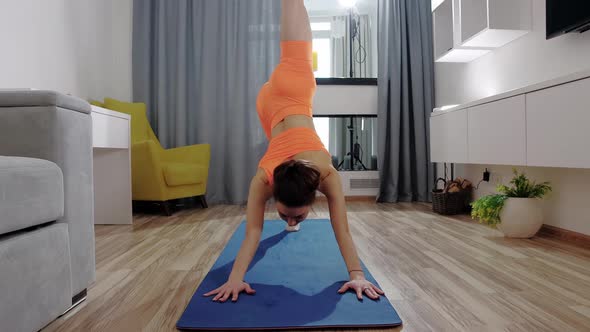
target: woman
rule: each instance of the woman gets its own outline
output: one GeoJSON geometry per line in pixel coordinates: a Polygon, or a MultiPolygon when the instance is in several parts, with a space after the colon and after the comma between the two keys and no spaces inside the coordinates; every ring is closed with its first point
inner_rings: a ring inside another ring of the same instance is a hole
{"type": "Polygon", "coordinates": [[[267,152],[260,162],[258,171],[251,181],[247,206],[246,234],[227,282],[218,288],[209,292],[204,296],[214,296],[213,301],[224,302],[231,297],[232,301],[237,301],[239,293],[255,294],[254,290],[243,280],[248,267],[258,247],[263,226],[265,206],[268,199],[274,197],[279,216],[287,222],[288,230],[298,230],[299,224],[305,220],[318,190],[324,194],[328,200],[331,222],[340,250],[348,269],[350,280],[337,291],[343,293],[350,289],[355,291],[360,301],[363,293],[374,300],[385,293],[365,279],[348,226],[345,203],[340,177],[336,169],[332,166],[331,157],[316,133],[313,123],[311,105],[316,86],[312,68],[312,36],[309,19],[303,0],[282,0],[281,37],[281,60],[267,83],[262,88],[257,99],[257,108],[261,123],[270,142],[267,152]]]}

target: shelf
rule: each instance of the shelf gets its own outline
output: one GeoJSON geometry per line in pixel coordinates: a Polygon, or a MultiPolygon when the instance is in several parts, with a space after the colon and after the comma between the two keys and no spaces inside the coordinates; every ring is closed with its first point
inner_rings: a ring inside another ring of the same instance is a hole
{"type": "Polygon", "coordinates": [[[470,62],[488,53],[495,48],[500,47],[524,35],[530,31],[531,27],[532,4],[530,0],[499,1],[495,0],[444,0],[433,11],[434,58],[436,62],[470,62]]]}
{"type": "Polygon", "coordinates": [[[532,5],[530,0],[514,0],[508,1],[486,0],[460,0],[460,7],[461,45],[467,47],[479,47],[496,48],[501,47],[529,32],[531,28],[531,19],[532,5]]]}

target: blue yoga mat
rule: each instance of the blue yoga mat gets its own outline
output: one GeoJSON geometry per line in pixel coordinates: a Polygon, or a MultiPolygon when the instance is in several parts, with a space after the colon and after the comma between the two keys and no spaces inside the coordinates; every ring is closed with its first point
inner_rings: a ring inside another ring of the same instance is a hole
{"type": "MultiPolygon", "coordinates": [[[[261,242],[245,278],[256,291],[255,295],[241,294],[238,301],[233,303],[229,300],[225,303],[212,302],[212,297],[203,297],[203,294],[220,286],[226,281],[245,234],[245,223],[241,224],[232,237],[214,265],[196,291],[177,324],[177,328],[195,330],[221,330],[290,329],[356,327],[391,327],[401,325],[401,320],[395,310],[384,296],[376,302],[365,296],[361,303],[353,292],[341,294],[336,292],[348,279],[348,273],[343,259],[340,253],[330,222],[326,220],[308,220],[302,223],[300,232],[291,233],[284,231],[285,221],[265,221],[261,242]]],[[[363,266],[367,280],[377,284],[367,269],[363,266]]]]}

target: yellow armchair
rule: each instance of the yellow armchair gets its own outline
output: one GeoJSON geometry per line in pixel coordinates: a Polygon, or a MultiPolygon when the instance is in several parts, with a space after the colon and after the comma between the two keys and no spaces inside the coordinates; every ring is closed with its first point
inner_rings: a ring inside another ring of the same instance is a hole
{"type": "Polygon", "coordinates": [[[131,153],[132,175],[132,195],[134,201],[156,201],[161,202],[167,215],[171,214],[169,201],[180,198],[199,197],[201,205],[206,209],[207,205],[205,198],[210,160],[210,144],[193,145],[171,149],[163,149],[153,131],[147,119],[146,112],[146,105],[142,103],[128,103],[109,98],[105,98],[103,103],[105,108],[131,115],[131,138],[132,144],[131,153]]]}

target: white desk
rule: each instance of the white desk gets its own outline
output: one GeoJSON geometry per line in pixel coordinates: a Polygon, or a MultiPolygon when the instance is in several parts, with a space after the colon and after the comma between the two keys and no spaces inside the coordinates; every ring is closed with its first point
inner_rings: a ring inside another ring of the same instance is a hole
{"type": "Polygon", "coordinates": [[[130,136],[130,116],[126,114],[92,106],[93,138],[93,146],[94,206],[95,224],[132,224],[132,198],[131,183],[130,136]]]}

